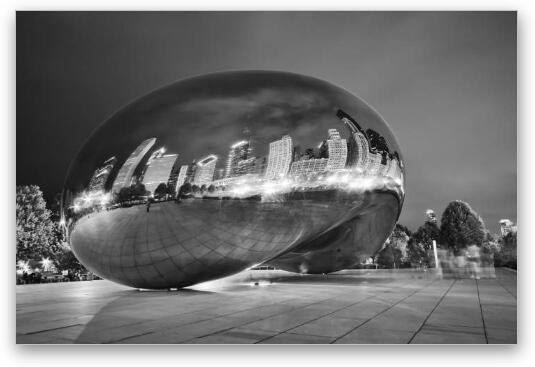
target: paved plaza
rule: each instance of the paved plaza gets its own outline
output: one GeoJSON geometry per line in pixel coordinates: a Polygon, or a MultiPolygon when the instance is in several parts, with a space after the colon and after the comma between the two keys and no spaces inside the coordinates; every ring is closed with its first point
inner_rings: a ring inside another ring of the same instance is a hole
{"type": "Polygon", "coordinates": [[[457,343],[461,344],[516,343],[517,325],[516,272],[505,269],[496,269],[496,279],[440,279],[431,272],[401,271],[346,271],[329,275],[299,275],[278,271],[248,271],[232,277],[177,291],[139,291],[104,280],[95,281],[17,286],[17,343],[129,343],[136,344],[159,343],[238,343],[242,344],[261,343],[295,343],[304,344],[357,343],[457,343]]]}

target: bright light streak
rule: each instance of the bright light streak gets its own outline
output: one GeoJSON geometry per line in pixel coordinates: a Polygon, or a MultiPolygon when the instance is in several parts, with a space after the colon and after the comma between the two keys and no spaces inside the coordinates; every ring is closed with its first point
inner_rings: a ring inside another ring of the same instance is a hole
{"type": "Polygon", "coordinates": [[[241,140],[243,141],[240,141],[232,145],[231,148],[233,148],[233,149],[238,147],[247,143],[247,141],[245,140],[241,140]]]}

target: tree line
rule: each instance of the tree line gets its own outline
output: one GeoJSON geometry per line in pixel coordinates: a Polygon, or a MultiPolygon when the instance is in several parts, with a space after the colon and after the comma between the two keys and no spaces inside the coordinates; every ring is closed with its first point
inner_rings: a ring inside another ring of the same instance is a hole
{"type": "MultiPolygon", "coordinates": [[[[433,241],[436,241],[437,247],[456,255],[462,254],[469,245],[476,245],[481,249],[482,257],[492,262],[495,266],[505,266],[516,268],[516,250],[517,246],[516,233],[512,231],[503,235],[490,233],[479,215],[466,203],[460,201],[453,201],[444,209],[439,226],[433,216],[429,218],[414,232],[398,223],[381,249],[372,257],[373,265],[384,268],[419,267],[434,267],[433,241]]],[[[60,222],[60,212],[59,203],[53,203],[52,208],[47,208],[42,192],[38,186],[17,186],[16,201],[16,234],[17,248],[16,261],[38,260],[45,258],[52,260],[58,270],[85,271],[83,267],[78,261],[71,250],[60,222]]],[[[120,190],[118,197],[125,201],[144,195],[146,191],[142,183],[120,190]]],[[[214,190],[213,186],[199,187],[186,183],[179,190],[178,197],[187,197],[193,193],[214,190]]],[[[161,184],[155,189],[155,197],[170,195],[166,184],[161,184]]]]}
{"type": "Polygon", "coordinates": [[[506,266],[516,269],[516,231],[512,231],[504,235],[500,234],[493,234],[488,231],[481,217],[465,202],[457,200],[448,204],[441,217],[440,227],[434,217],[430,217],[414,232],[410,231],[407,227],[398,223],[383,246],[372,258],[373,265],[383,268],[421,267],[435,267],[433,241],[435,241],[438,250],[443,250],[455,256],[461,256],[470,245],[477,245],[480,249],[482,262],[496,266],[506,266]]]}
{"type": "Polygon", "coordinates": [[[17,263],[31,261],[38,262],[44,259],[49,259],[58,271],[67,270],[74,272],[86,272],[85,268],[81,265],[74,255],[70,247],[66,241],[64,229],[60,223],[60,216],[59,205],[53,205],[53,210],[47,208],[42,192],[38,186],[32,185],[27,186],[17,186],[16,191],[16,259],[17,263]]]}

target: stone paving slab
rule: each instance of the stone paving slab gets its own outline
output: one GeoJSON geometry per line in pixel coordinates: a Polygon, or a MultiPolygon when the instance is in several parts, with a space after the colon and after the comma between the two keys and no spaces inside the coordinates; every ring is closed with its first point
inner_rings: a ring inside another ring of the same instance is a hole
{"type": "Polygon", "coordinates": [[[346,271],[330,275],[306,276],[277,271],[251,271],[228,278],[177,291],[139,291],[103,280],[97,281],[17,286],[17,343],[26,344],[94,343],[161,344],[187,343],[192,344],[328,344],[435,343],[442,344],[517,343],[516,272],[496,268],[496,279],[439,279],[431,273],[422,273],[410,271],[346,271]]]}

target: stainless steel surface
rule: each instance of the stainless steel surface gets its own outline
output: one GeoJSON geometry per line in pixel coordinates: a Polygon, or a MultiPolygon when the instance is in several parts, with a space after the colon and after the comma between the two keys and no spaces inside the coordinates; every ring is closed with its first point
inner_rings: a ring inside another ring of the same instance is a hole
{"type": "Polygon", "coordinates": [[[82,263],[100,276],[129,286],[143,288],[163,288],[182,287],[232,274],[255,265],[268,264],[290,271],[305,273],[328,273],[348,267],[377,250],[390,233],[400,212],[404,197],[404,163],[396,140],[383,119],[364,102],[346,91],[327,82],[301,75],[278,72],[245,71],[210,74],[181,81],[146,95],[117,112],[94,132],[72,163],[66,179],[63,200],[63,217],[73,250],[82,263]]]}

